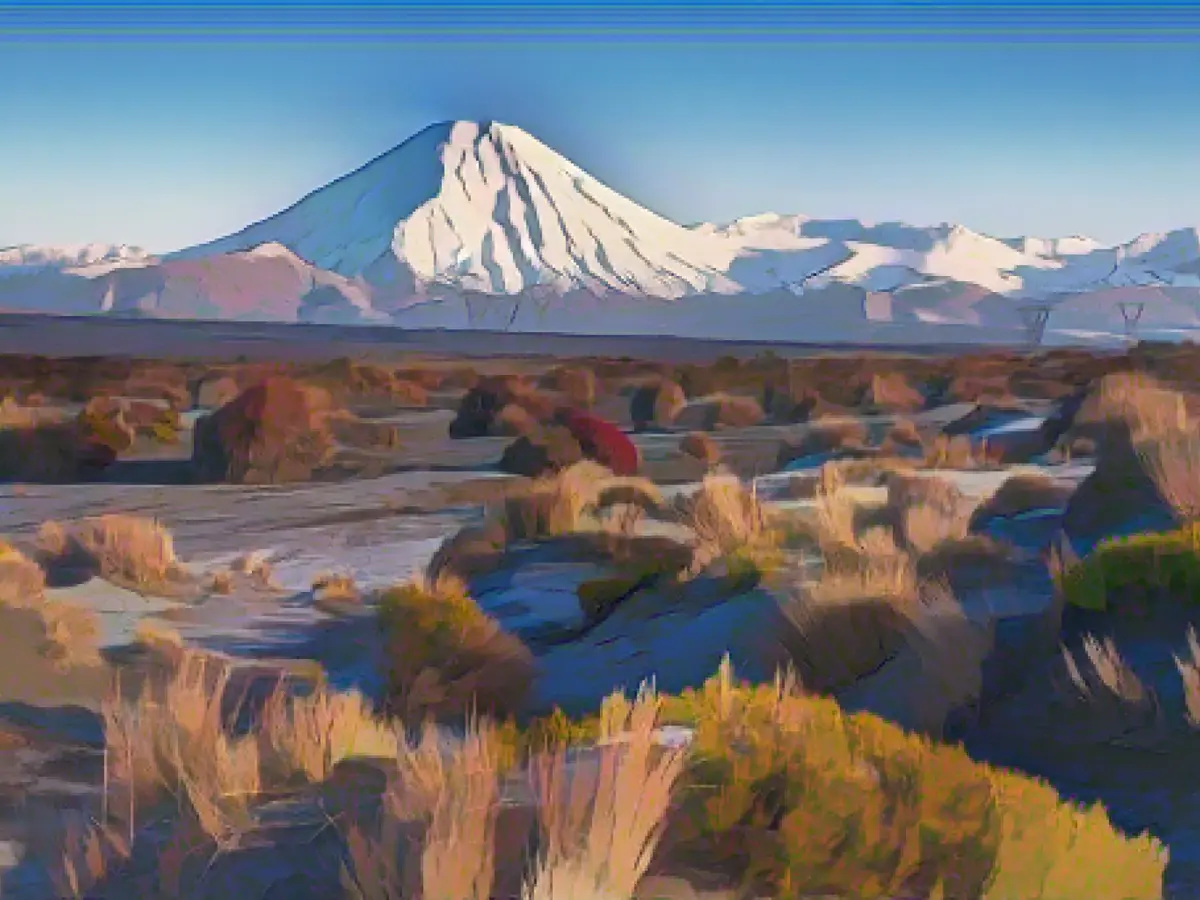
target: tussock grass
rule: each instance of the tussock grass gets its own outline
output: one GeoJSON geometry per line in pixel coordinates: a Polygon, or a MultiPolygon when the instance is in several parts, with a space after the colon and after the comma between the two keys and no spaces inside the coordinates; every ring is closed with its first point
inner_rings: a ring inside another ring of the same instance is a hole
{"type": "Polygon", "coordinates": [[[250,822],[250,803],[262,790],[258,744],[254,736],[234,737],[228,732],[223,706],[231,672],[225,662],[188,650],[164,684],[152,683],[131,703],[117,695],[104,703],[105,741],[106,811],[125,823],[132,833],[139,810],[152,807],[166,795],[172,796],[188,818],[221,847],[228,845],[250,822]]]}
{"type": "Polygon", "coordinates": [[[507,542],[518,542],[567,535],[598,526],[605,512],[615,507],[635,507],[643,510],[658,509],[663,505],[662,494],[654,483],[644,478],[615,476],[607,468],[588,460],[583,460],[552,475],[534,480],[523,490],[515,492],[505,497],[498,515],[493,520],[504,526],[507,542]]]}
{"type": "Polygon", "coordinates": [[[499,746],[493,725],[473,719],[460,740],[447,739],[435,726],[426,725],[417,744],[402,741],[396,752],[396,771],[384,793],[381,823],[374,834],[356,825],[348,829],[349,860],[343,871],[343,883],[349,895],[362,900],[408,900],[413,897],[465,900],[490,900],[494,874],[495,831],[499,808],[499,746]]]}
{"type": "Polygon", "coordinates": [[[86,565],[110,582],[141,593],[173,595],[189,585],[189,575],[177,557],[171,533],[156,520],[121,514],[109,514],[66,523],[50,521],[43,524],[38,533],[38,546],[50,565],[62,563],[86,565]]]}
{"type": "Polygon", "coordinates": [[[45,585],[45,573],[39,565],[8,543],[0,540],[0,606],[24,608],[38,605],[43,601],[45,585]]]}
{"type": "Polygon", "coordinates": [[[268,698],[259,714],[258,733],[263,771],[275,783],[286,783],[298,776],[312,782],[325,781],[339,762],[356,757],[395,758],[398,750],[398,735],[395,727],[380,720],[368,702],[357,692],[334,693],[320,686],[305,696],[294,696],[280,683],[268,698]]]}
{"type": "Polygon", "coordinates": [[[1189,431],[1159,432],[1152,436],[1146,436],[1135,446],[1143,466],[1161,496],[1179,520],[1186,523],[1200,521],[1200,435],[1189,431]]]}
{"type": "Polygon", "coordinates": [[[543,838],[540,859],[523,895],[524,900],[568,900],[572,898],[630,898],[649,865],[665,825],[675,788],[684,769],[685,754],[682,749],[659,750],[655,737],[660,701],[652,690],[643,689],[632,704],[607,703],[604,729],[611,741],[595,750],[593,760],[579,760],[568,766],[566,747],[559,746],[533,760],[533,777],[543,838]]]}
{"type": "Polygon", "coordinates": [[[317,608],[334,612],[349,605],[354,606],[360,603],[362,596],[352,576],[344,572],[327,571],[316,574],[312,583],[312,591],[314,604],[317,608]]]}
{"type": "Polygon", "coordinates": [[[694,575],[718,560],[733,558],[743,560],[760,569],[771,564],[777,551],[780,535],[754,489],[748,487],[735,476],[709,475],[704,478],[698,491],[681,501],[681,519],[695,534],[693,561],[688,574],[694,575]]]}

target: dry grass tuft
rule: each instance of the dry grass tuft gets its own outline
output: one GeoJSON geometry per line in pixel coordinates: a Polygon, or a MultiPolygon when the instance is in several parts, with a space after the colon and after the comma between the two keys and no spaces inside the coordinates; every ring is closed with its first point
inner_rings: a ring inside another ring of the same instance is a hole
{"type": "Polygon", "coordinates": [[[1149,696],[1147,689],[1117,649],[1111,637],[1106,637],[1103,642],[1088,634],[1084,639],[1083,649],[1088,663],[1088,676],[1081,670],[1074,655],[1063,646],[1062,653],[1068,676],[1083,699],[1095,699],[1101,688],[1109,697],[1124,703],[1139,704],[1147,701],[1149,696]]]}
{"type": "Polygon", "coordinates": [[[543,837],[541,859],[524,892],[524,900],[567,900],[571,898],[629,898],[648,868],[662,832],[677,781],[683,773],[685,758],[683,749],[659,750],[655,737],[660,701],[653,691],[643,687],[634,703],[606,703],[605,728],[613,740],[595,749],[593,759],[576,759],[569,768],[566,747],[561,745],[533,761],[533,776],[543,837]]]}
{"type": "Polygon", "coordinates": [[[39,652],[62,670],[77,666],[94,665],[100,662],[98,639],[99,635],[99,624],[95,613],[91,609],[57,601],[46,601],[38,609],[44,628],[43,643],[39,652]]]}
{"type": "Polygon", "coordinates": [[[398,748],[396,728],[377,718],[369,703],[357,692],[333,693],[320,686],[307,696],[292,696],[281,683],[270,696],[260,712],[258,734],[264,775],[280,783],[288,782],[298,775],[309,781],[318,783],[328,778],[337,764],[343,760],[356,757],[395,758],[398,748]]]}
{"type": "Polygon", "coordinates": [[[343,882],[350,896],[364,900],[406,900],[415,896],[431,900],[489,900],[494,878],[495,827],[499,811],[499,745],[494,728],[485,722],[470,721],[462,740],[449,740],[434,726],[426,725],[417,744],[401,741],[396,754],[397,770],[385,793],[379,834],[371,836],[354,826],[347,836],[350,863],[343,869],[343,882]]]}
{"type": "Polygon", "coordinates": [[[177,558],[171,533],[156,520],[120,514],[110,514],[63,524],[53,521],[44,523],[38,534],[38,547],[51,564],[86,565],[114,584],[142,593],[172,595],[187,587],[190,576],[177,558]]]}
{"type": "Polygon", "coordinates": [[[643,478],[614,476],[607,468],[585,459],[552,475],[537,479],[524,490],[505,497],[499,519],[510,542],[533,540],[576,533],[592,525],[600,525],[599,516],[612,507],[636,507],[643,510],[660,508],[663,502],[661,493],[653,482],[643,478]]]}
{"type": "Polygon", "coordinates": [[[683,521],[695,533],[695,547],[690,574],[695,574],[719,559],[734,557],[758,564],[767,562],[777,546],[779,537],[770,520],[768,513],[753,488],[748,489],[736,476],[707,475],[697,492],[683,501],[681,510],[683,521]]]}
{"type": "Polygon", "coordinates": [[[1173,657],[1183,682],[1186,707],[1186,720],[1191,728],[1200,730],[1200,641],[1193,626],[1188,626],[1187,639],[1189,652],[1187,658],[1173,657]]]}
{"type": "Polygon", "coordinates": [[[361,594],[351,575],[341,572],[326,571],[318,574],[313,578],[312,589],[314,604],[319,608],[327,607],[335,609],[342,606],[358,604],[361,600],[361,594]]]}
{"type": "Polygon", "coordinates": [[[845,477],[840,467],[827,463],[821,467],[815,497],[815,503],[819,540],[823,549],[833,547],[851,547],[857,544],[856,511],[858,506],[845,489],[845,477]]]}
{"type": "Polygon", "coordinates": [[[17,607],[21,608],[39,605],[44,598],[45,574],[40,566],[8,543],[0,541],[0,606],[17,607]]]}
{"type": "Polygon", "coordinates": [[[1146,437],[1137,444],[1137,451],[1143,466],[1163,499],[1184,523],[1200,521],[1200,436],[1191,431],[1168,432],[1160,432],[1152,437],[1146,437]]]}
{"type": "Polygon", "coordinates": [[[255,550],[242,555],[233,561],[230,567],[231,572],[245,576],[256,586],[264,590],[275,590],[279,589],[273,578],[273,570],[269,557],[269,551],[261,550],[255,550]]]}
{"type": "Polygon", "coordinates": [[[58,897],[82,900],[92,896],[92,891],[106,876],[114,864],[127,860],[131,854],[131,847],[123,835],[108,826],[89,819],[78,810],[64,810],[60,817],[59,856],[49,861],[48,873],[58,897]]]}
{"type": "Polygon", "coordinates": [[[134,702],[123,701],[119,695],[105,702],[105,765],[108,812],[121,818],[132,830],[136,811],[157,802],[165,793],[170,793],[198,827],[221,847],[230,845],[250,821],[250,802],[262,789],[258,743],[254,737],[232,737],[227,730],[223,706],[231,673],[227,663],[193,651],[185,651],[179,664],[163,684],[149,683],[134,702]]]}

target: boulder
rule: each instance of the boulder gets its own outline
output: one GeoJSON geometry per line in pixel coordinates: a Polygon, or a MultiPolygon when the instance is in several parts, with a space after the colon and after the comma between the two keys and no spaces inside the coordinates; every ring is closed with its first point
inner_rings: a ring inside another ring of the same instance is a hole
{"type": "Polygon", "coordinates": [[[200,480],[252,484],[305,481],[330,460],[334,446],[327,419],[331,400],[325,392],[284,377],[273,377],[241,393],[236,399],[197,421],[192,462],[195,474],[200,480]]]}

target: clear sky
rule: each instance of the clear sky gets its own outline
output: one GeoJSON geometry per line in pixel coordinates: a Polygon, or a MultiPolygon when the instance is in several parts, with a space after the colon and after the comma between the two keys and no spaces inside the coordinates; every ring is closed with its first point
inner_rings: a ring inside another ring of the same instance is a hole
{"type": "Polygon", "coordinates": [[[678,221],[723,220],[767,210],[929,224],[950,220],[995,235],[1084,233],[1109,242],[1200,222],[1200,9],[1182,4],[976,3],[890,2],[690,4],[490,4],[445,0],[441,4],[274,5],[0,3],[0,244],[125,242],[161,252],[220,236],[276,211],[434,122],[449,119],[491,119],[519,125],[631,198],[678,221]]]}

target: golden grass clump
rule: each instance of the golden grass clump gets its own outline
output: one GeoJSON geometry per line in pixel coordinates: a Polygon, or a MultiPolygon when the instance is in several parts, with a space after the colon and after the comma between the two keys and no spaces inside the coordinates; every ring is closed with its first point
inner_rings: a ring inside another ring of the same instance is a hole
{"type": "Polygon", "coordinates": [[[172,594],[187,586],[189,575],[177,558],[171,533],[156,520],[121,514],[108,514],[64,524],[52,521],[44,523],[38,533],[39,548],[52,565],[61,562],[86,565],[110,582],[141,593],[172,594]]]}
{"type": "Polygon", "coordinates": [[[312,590],[314,603],[319,609],[324,607],[335,609],[348,605],[357,605],[361,600],[361,594],[352,576],[343,572],[326,571],[317,574],[312,581],[312,590]]]}
{"type": "Polygon", "coordinates": [[[780,537],[754,488],[748,489],[737,476],[709,475],[704,478],[698,491],[681,503],[682,521],[693,531],[695,538],[693,562],[689,573],[693,575],[720,559],[742,559],[759,567],[770,562],[777,549],[780,537]]]}
{"type": "Polygon", "coordinates": [[[533,657],[519,639],[504,631],[474,603],[464,582],[445,574],[434,581],[419,578],[385,591],[380,598],[380,618],[385,637],[385,662],[389,688],[389,709],[407,719],[419,720],[427,715],[461,715],[472,709],[499,714],[515,711],[529,688],[533,673],[533,657]]]}
{"type": "Polygon", "coordinates": [[[646,872],[665,826],[676,786],[685,768],[686,754],[682,748],[660,749],[654,737],[661,701],[651,690],[643,688],[633,703],[606,702],[604,726],[609,741],[568,765],[566,746],[554,746],[534,760],[532,769],[542,835],[540,860],[524,891],[523,900],[566,900],[570,898],[629,898],[646,872]]]}
{"type": "Polygon", "coordinates": [[[45,580],[45,573],[39,565],[8,543],[0,540],[0,606],[19,607],[27,607],[39,605],[44,598],[45,580]]]}
{"type": "Polygon", "coordinates": [[[615,476],[607,468],[588,460],[583,460],[556,473],[533,481],[523,490],[504,497],[499,517],[510,543],[572,534],[599,523],[599,515],[613,506],[634,506],[644,509],[658,509],[663,503],[661,492],[654,483],[644,478],[615,476]]]}
{"type": "Polygon", "coordinates": [[[379,719],[370,705],[358,692],[331,692],[320,686],[305,696],[292,696],[281,682],[268,698],[259,714],[258,732],[263,771],[278,783],[287,783],[297,776],[316,783],[324,781],[341,761],[355,757],[395,758],[398,748],[397,728],[379,719]]]}
{"type": "Polygon", "coordinates": [[[485,721],[469,720],[464,737],[453,740],[428,723],[415,744],[402,739],[395,754],[396,770],[384,794],[380,826],[374,835],[353,824],[347,831],[348,859],[341,878],[348,894],[358,900],[407,900],[414,897],[462,900],[490,900],[495,873],[495,832],[500,809],[499,772],[499,745],[494,727],[485,721]]]}
{"type": "Polygon", "coordinates": [[[198,827],[221,847],[229,845],[250,822],[250,803],[262,790],[259,747],[255,736],[235,737],[228,732],[223,704],[231,675],[229,663],[195,652],[186,652],[164,684],[149,683],[135,701],[124,701],[118,694],[104,703],[106,810],[133,830],[139,810],[153,806],[166,794],[171,794],[198,827]]]}
{"type": "Polygon", "coordinates": [[[1200,522],[1200,436],[1193,431],[1179,431],[1170,433],[1161,432],[1151,437],[1145,437],[1135,446],[1144,468],[1162,498],[1182,523],[1200,522]]]}

